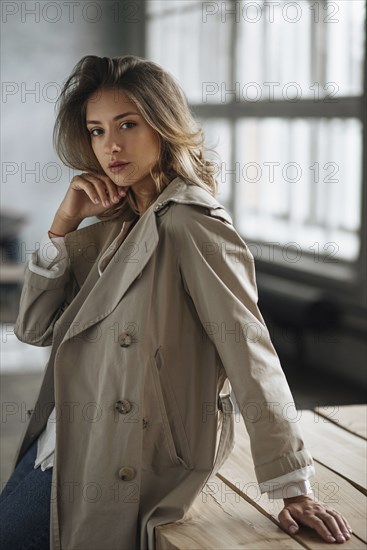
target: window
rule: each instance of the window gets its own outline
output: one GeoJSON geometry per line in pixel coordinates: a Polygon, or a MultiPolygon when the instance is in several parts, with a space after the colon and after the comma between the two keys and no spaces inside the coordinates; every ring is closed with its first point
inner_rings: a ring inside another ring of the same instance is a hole
{"type": "Polygon", "coordinates": [[[222,160],[218,199],[230,212],[237,229],[247,242],[263,245],[270,242],[279,250],[292,243],[295,251],[303,254],[307,262],[287,262],[289,268],[308,269],[327,277],[330,273],[329,260],[339,267],[346,276],[350,276],[350,269],[357,265],[362,251],[362,173],[364,118],[365,2],[360,0],[340,1],[308,0],[298,1],[276,0],[202,2],[183,0],[150,1],[147,5],[146,57],[159,63],[177,78],[186,92],[192,109],[206,131],[208,146],[216,146],[222,160]]]}

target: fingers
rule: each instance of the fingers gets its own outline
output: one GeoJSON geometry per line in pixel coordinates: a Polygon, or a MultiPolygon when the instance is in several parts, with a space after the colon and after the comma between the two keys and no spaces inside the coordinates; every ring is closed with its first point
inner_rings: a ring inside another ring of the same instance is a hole
{"type": "Polygon", "coordinates": [[[344,536],[341,531],[338,524],[335,519],[329,514],[325,512],[319,516],[314,516],[310,521],[309,525],[313,528],[326,540],[333,542],[344,542],[350,538],[350,534],[348,533],[344,536]]]}
{"type": "Polygon", "coordinates": [[[114,203],[118,203],[120,200],[121,196],[127,195],[126,194],[126,192],[122,189],[115,185],[113,181],[106,175],[102,175],[104,176],[100,176],[103,180],[104,181],[106,186],[107,186],[107,191],[106,193],[107,197],[107,201],[109,196],[111,202],[114,203]]]}
{"type": "MultiPolygon", "coordinates": [[[[352,532],[352,530],[345,518],[337,511],[330,508],[325,510],[319,514],[320,518],[327,524],[330,530],[338,540],[338,536],[340,538],[344,536],[345,541],[349,539],[352,532]]],[[[339,542],[343,542],[342,540],[339,542]]]]}
{"type": "Polygon", "coordinates": [[[284,529],[292,534],[294,534],[298,531],[299,527],[295,520],[292,517],[292,516],[288,510],[288,509],[284,508],[280,513],[278,517],[281,525],[284,529]]]}
{"type": "Polygon", "coordinates": [[[281,525],[284,529],[293,534],[299,530],[291,531],[292,527],[297,527],[296,518],[301,523],[313,529],[327,542],[336,542],[341,543],[349,540],[352,531],[348,523],[342,515],[336,511],[332,509],[325,508],[321,505],[317,503],[308,504],[301,506],[297,502],[288,506],[281,511],[278,517],[281,525]]]}
{"type": "Polygon", "coordinates": [[[89,197],[95,204],[102,203],[106,207],[107,207],[114,203],[117,204],[122,197],[126,195],[126,191],[123,189],[116,186],[108,176],[104,175],[98,175],[98,176],[88,172],[89,173],[84,173],[77,177],[83,182],[80,185],[89,197]]]}

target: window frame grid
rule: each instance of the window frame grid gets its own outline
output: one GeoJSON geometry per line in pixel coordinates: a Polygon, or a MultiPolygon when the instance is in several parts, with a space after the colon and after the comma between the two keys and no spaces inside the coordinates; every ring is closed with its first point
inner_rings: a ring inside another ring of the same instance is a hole
{"type": "MultiPolygon", "coordinates": [[[[300,282],[311,284],[327,290],[343,291],[343,299],[352,299],[357,305],[366,300],[366,270],[367,248],[366,224],[367,216],[363,205],[367,203],[367,131],[366,126],[367,96],[366,91],[367,57],[367,9],[366,7],[364,26],[364,65],[362,94],[358,96],[340,96],[333,103],[325,98],[317,102],[310,98],[301,99],[293,103],[283,99],[263,100],[259,102],[243,103],[238,102],[197,104],[189,102],[193,115],[200,119],[224,118],[229,124],[230,130],[231,164],[235,165],[237,147],[235,125],[237,120],[245,118],[282,118],[286,119],[299,118],[315,118],[338,119],[355,118],[361,121],[362,127],[361,211],[360,216],[361,223],[359,232],[360,250],[358,258],[353,262],[341,260],[334,264],[314,262],[312,253],[302,250],[305,256],[301,270],[296,264],[287,265],[282,255],[282,246],[273,246],[274,256],[272,261],[254,257],[259,272],[296,279],[300,282]]],[[[232,82],[236,82],[238,26],[234,24],[236,18],[231,18],[231,37],[230,50],[231,58],[230,77],[232,82]]],[[[235,178],[230,176],[230,196],[228,205],[235,227],[237,223],[235,206],[236,202],[236,191],[235,178]]],[[[268,243],[259,239],[254,239],[248,243],[263,247],[268,243]]],[[[315,78],[315,55],[311,53],[311,74],[315,78]]],[[[145,36],[147,32],[147,26],[154,15],[148,13],[145,22],[145,36]]],[[[184,10],[198,9],[199,6],[187,6],[184,10]]],[[[167,9],[159,16],[169,14],[171,10],[167,9]]],[[[311,26],[311,39],[315,28],[311,26]]],[[[312,47],[315,48],[315,41],[311,40],[312,47]]],[[[144,54],[145,58],[148,53],[145,48],[144,54]]],[[[146,4],[150,0],[141,0],[146,4]]]]}

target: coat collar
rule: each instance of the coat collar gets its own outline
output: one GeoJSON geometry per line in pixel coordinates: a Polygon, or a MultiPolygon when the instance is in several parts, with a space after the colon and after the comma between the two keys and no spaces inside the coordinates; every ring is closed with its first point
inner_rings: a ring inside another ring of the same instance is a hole
{"type": "MultiPolygon", "coordinates": [[[[175,177],[146,211],[132,228],[103,272],[101,277],[98,272],[96,259],[101,255],[102,250],[109,246],[120,232],[123,220],[102,221],[68,233],[65,238],[73,271],[81,289],[73,302],[69,307],[70,315],[76,314],[63,338],[62,343],[76,336],[96,323],[101,321],[114,310],[135,279],[139,277],[156,248],[159,241],[159,236],[156,216],[163,215],[171,202],[200,205],[209,209],[214,216],[218,216],[231,223],[231,218],[220,203],[208,192],[196,185],[187,183],[181,177],[175,177]]],[[[69,315],[65,310],[65,316],[69,315]]]]}
{"type": "Polygon", "coordinates": [[[162,192],[158,197],[153,206],[152,204],[154,212],[158,212],[172,201],[177,203],[201,205],[202,206],[211,209],[219,209],[224,210],[223,206],[208,192],[196,185],[187,183],[180,177],[176,177],[162,192]]]}

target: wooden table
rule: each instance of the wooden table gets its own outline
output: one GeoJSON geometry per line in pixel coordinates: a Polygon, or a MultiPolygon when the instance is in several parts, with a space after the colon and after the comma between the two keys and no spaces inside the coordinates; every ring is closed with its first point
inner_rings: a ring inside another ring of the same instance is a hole
{"type": "MultiPolygon", "coordinates": [[[[301,526],[298,535],[291,536],[280,528],[277,516],[283,507],[283,499],[269,501],[267,494],[261,495],[255,476],[247,432],[242,417],[236,414],[235,429],[235,448],[219,472],[209,480],[182,521],[156,527],[156,542],[158,550],[177,550],[222,549],[226,550],[245,549],[251,550],[284,549],[316,549],[330,547],[315,531],[305,526],[301,526]]],[[[367,406],[361,405],[352,406],[318,407],[313,410],[301,410],[300,420],[306,446],[314,458],[316,475],[311,481],[314,499],[339,511],[349,522],[353,530],[352,538],[337,546],[353,550],[367,548],[366,453],[367,406]]]]}

